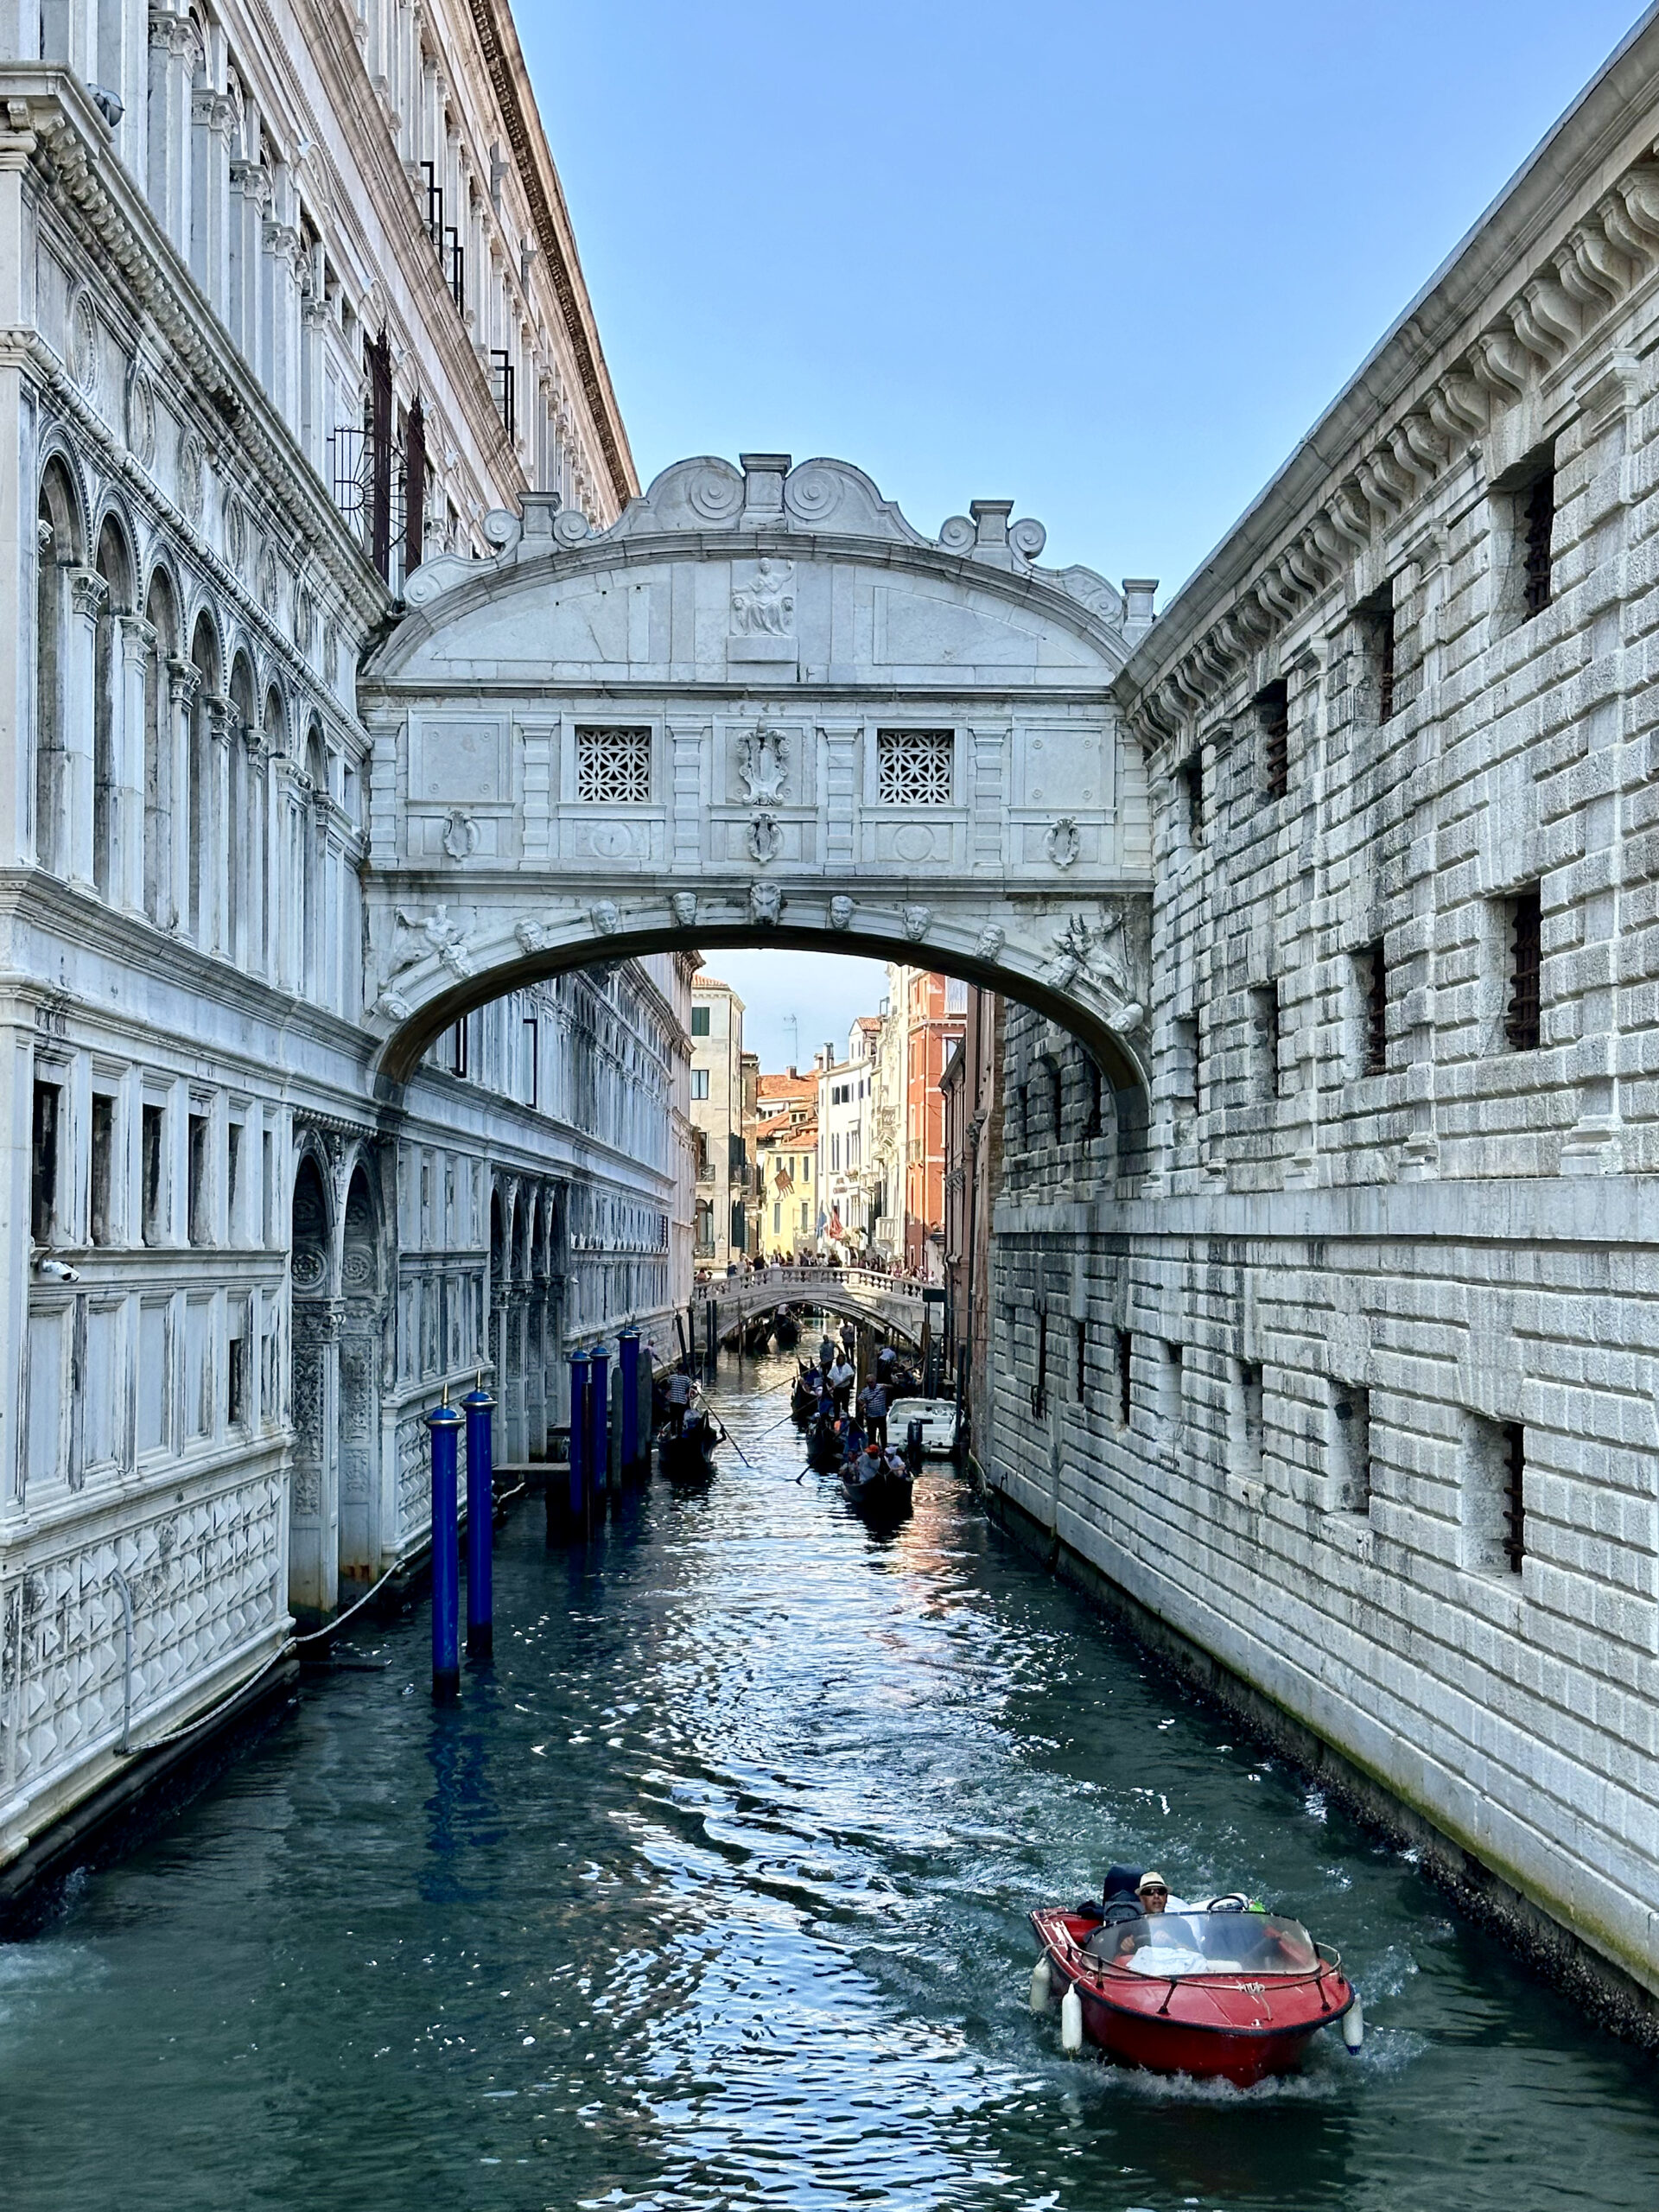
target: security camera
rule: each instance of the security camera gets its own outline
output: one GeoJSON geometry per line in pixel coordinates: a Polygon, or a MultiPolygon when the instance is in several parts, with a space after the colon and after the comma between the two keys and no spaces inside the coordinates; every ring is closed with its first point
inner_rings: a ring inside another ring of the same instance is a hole
{"type": "Polygon", "coordinates": [[[53,1257],[42,1257],[35,1263],[37,1275],[52,1280],[71,1283],[79,1282],[81,1279],[80,1272],[70,1264],[53,1257]]]}

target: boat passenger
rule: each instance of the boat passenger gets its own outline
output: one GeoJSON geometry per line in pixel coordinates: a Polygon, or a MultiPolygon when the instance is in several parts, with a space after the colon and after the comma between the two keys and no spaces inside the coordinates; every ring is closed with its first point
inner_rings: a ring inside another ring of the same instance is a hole
{"type": "Polygon", "coordinates": [[[1179,1912],[1188,1909],[1184,1901],[1172,1896],[1161,1873],[1156,1870],[1147,1870],[1141,1878],[1135,1892],[1145,1915],[1149,1917],[1171,1910],[1179,1912]]]}
{"type": "Polygon", "coordinates": [[[691,1375],[689,1360],[683,1358],[668,1380],[666,1393],[672,1433],[677,1435],[684,1430],[687,1413],[695,1395],[696,1385],[691,1375]]]}
{"type": "Polygon", "coordinates": [[[852,1475],[861,1487],[880,1479],[886,1470],[886,1458],[882,1448],[872,1436],[852,1465],[852,1475]]]}

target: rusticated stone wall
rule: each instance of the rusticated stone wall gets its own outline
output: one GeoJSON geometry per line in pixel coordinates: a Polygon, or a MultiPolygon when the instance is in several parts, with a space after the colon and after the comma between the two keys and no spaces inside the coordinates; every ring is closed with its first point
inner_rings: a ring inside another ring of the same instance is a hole
{"type": "Polygon", "coordinates": [[[1659,33],[1627,46],[1133,656],[1119,689],[1154,791],[1154,1117],[1146,1174],[1136,1185],[1084,1139],[1082,1060],[1026,1014],[1010,1013],[987,1477],[1041,1528],[1648,1992],[1659,1992],[1659,955],[1654,544],[1659,523],[1659,33]]]}

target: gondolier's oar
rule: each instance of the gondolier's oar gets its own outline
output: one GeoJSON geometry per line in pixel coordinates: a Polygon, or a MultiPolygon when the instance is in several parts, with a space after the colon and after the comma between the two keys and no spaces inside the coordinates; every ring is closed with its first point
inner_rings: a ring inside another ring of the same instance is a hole
{"type": "Polygon", "coordinates": [[[753,1463],[748,1460],[741,1447],[723,1424],[719,1424],[721,1432],[720,1441],[731,1441],[746,1466],[749,1467],[752,1471],[755,1471],[753,1463]]]}

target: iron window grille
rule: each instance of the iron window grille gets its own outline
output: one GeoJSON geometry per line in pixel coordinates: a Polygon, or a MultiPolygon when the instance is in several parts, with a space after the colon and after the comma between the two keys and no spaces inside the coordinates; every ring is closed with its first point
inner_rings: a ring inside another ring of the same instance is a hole
{"type": "Polygon", "coordinates": [[[1288,791],[1289,688],[1285,681],[1278,680],[1265,686],[1254,700],[1262,738],[1262,775],[1267,796],[1271,798],[1283,798],[1288,791]]]}
{"type": "Polygon", "coordinates": [[[1502,1424],[1503,1497],[1503,1550],[1510,1572],[1520,1574],[1526,1551],[1524,1484],[1525,1459],[1524,1425],[1520,1423],[1502,1424]]]}
{"type": "Polygon", "coordinates": [[[1541,905],[1540,887],[1534,886],[1517,893],[1510,904],[1510,992],[1504,1031],[1510,1047],[1520,1052],[1537,1049],[1541,1040],[1541,905]]]}
{"type": "Polygon", "coordinates": [[[577,800],[616,804],[649,804],[651,797],[651,731],[649,727],[578,727],[575,732],[577,800]]]}
{"type": "Polygon", "coordinates": [[[1388,721],[1394,713],[1395,690],[1395,615],[1391,604],[1379,609],[1374,619],[1372,641],[1376,680],[1377,718],[1379,724],[1388,721]]]}
{"type": "Polygon", "coordinates": [[[1524,556],[1523,605],[1525,620],[1530,620],[1543,610],[1551,599],[1553,526],[1555,511],[1554,468],[1541,471],[1521,497],[1524,556]]]}
{"type": "Polygon", "coordinates": [[[877,795],[880,804],[911,806],[942,806],[950,804],[953,794],[954,732],[950,729],[888,729],[877,732],[877,795]]]}
{"type": "Polygon", "coordinates": [[[1184,799],[1185,829],[1190,841],[1195,843],[1202,841],[1204,819],[1204,790],[1202,752],[1197,748],[1175,769],[1176,780],[1184,799]]]}
{"type": "Polygon", "coordinates": [[[452,226],[445,226],[444,236],[449,241],[446,255],[449,285],[458,312],[464,315],[466,311],[466,251],[464,243],[457,228],[452,226]]]}
{"type": "Polygon", "coordinates": [[[1359,956],[1363,999],[1363,1071],[1369,1076],[1385,1072],[1387,1061],[1387,974],[1383,939],[1377,939],[1359,956]]]}
{"type": "Polygon", "coordinates": [[[1119,1425],[1126,1429],[1130,1426],[1133,1408],[1132,1388],[1133,1379],[1133,1337],[1130,1332],[1119,1330],[1116,1333],[1119,1425]]]}
{"type": "Polygon", "coordinates": [[[437,181],[435,163],[423,160],[419,165],[425,180],[425,206],[424,226],[435,251],[442,257],[445,229],[443,187],[437,181]]]}
{"type": "Polygon", "coordinates": [[[492,394],[509,442],[516,442],[516,373],[510,353],[506,349],[493,348],[490,353],[492,394]]]}

